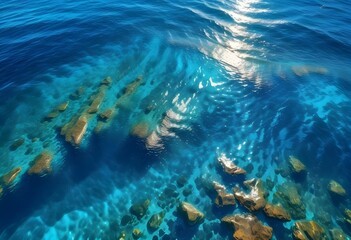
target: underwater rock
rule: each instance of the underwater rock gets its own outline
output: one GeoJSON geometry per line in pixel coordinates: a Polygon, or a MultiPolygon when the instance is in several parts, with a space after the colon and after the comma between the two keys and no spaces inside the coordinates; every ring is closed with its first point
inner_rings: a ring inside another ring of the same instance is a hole
{"type": "Polygon", "coordinates": [[[22,138],[18,138],[20,139],[15,140],[12,144],[9,149],[12,151],[18,150],[16,149],[18,148],[26,141],[22,138]]]}
{"type": "Polygon", "coordinates": [[[328,232],[330,232],[331,240],[347,240],[347,236],[346,235],[341,229],[335,228],[333,229],[332,229],[328,232]]]}
{"type": "Polygon", "coordinates": [[[291,170],[295,173],[300,173],[306,171],[306,167],[300,160],[293,156],[289,156],[289,161],[291,170]]]}
{"type": "Polygon", "coordinates": [[[1,181],[0,182],[6,186],[7,186],[13,183],[13,182],[19,174],[21,171],[21,167],[17,167],[15,168],[1,177],[1,181]]]}
{"type": "Polygon", "coordinates": [[[0,186],[0,198],[1,198],[3,193],[3,189],[1,185],[0,186]]]}
{"type": "Polygon", "coordinates": [[[112,109],[107,109],[107,110],[99,114],[100,119],[107,121],[108,120],[111,118],[114,112],[114,110],[112,109]]]}
{"type": "Polygon", "coordinates": [[[133,222],[133,217],[129,215],[124,215],[121,220],[121,226],[125,226],[128,225],[128,224],[133,222]]]}
{"type": "Polygon", "coordinates": [[[130,95],[135,92],[138,87],[139,87],[142,82],[142,77],[140,76],[138,76],[133,82],[126,86],[126,87],[123,91],[124,94],[126,95],[130,95]]]}
{"type": "Polygon", "coordinates": [[[326,240],[328,239],[326,234],[323,228],[316,222],[312,220],[313,221],[303,221],[295,222],[295,224],[293,228],[293,235],[294,239],[299,240],[326,240]]]}
{"type": "Polygon", "coordinates": [[[79,99],[83,94],[85,90],[86,89],[82,86],[78,88],[75,92],[70,95],[70,99],[75,100],[79,99]]]}
{"type": "Polygon", "coordinates": [[[132,214],[138,218],[139,221],[146,213],[150,204],[150,200],[148,199],[147,199],[143,201],[132,205],[129,210],[131,214],[132,214]]]}
{"type": "Polygon", "coordinates": [[[288,211],[292,219],[304,219],[306,216],[306,210],[304,205],[299,194],[295,185],[293,185],[289,183],[285,183],[277,187],[277,191],[274,195],[276,201],[281,202],[281,203],[286,211],[288,211]]]}
{"type": "Polygon", "coordinates": [[[230,159],[225,156],[225,154],[221,154],[218,158],[218,161],[223,168],[226,173],[233,175],[246,174],[246,171],[243,169],[235,165],[230,159]]]}
{"type": "Polygon", "coordinates": [[[51,168],[52,154],[49,152],[45,151],[40,154],[32,161],[30,165],[31,165],[30,169],[28,170],[28,174],[43,174],[51,172],[51,168]]]}
{"type": "Polygon", "coordinates": [[[123,107],[128,100],[129,96],[133,94],[141,84],[142,82],[142,78],[143,77],[139,76],[132,82],[126,86],[123,90],[122,96],[118,98],[117,102],[116,103],[116,107],[123,107]]]}
{"type": "Polygon", "coordinates": [[[50,112],[48,115],[46,115],[45,119],[48,120],[54,119],[55,118],[59,116],[59,112],[55,110],[55,111],[50,112]]]}
{"type": "Polygon", "coordinates": [[[135,239],[139,239],[142,235],[142,234],[141,230],[140,230],[136,228],[137,229],[133,229],[132,234],[133,238],[135,239]]]}
{"type": "Polygon", "coordinates": [[[291,216],[290,215],[283,207],[279,205],[275,205],[267,203],[264,208],[264,211],[268,217],[275,218],[276,218],[283,221],[289,221],[291,220],[291,216]]]}
{"type": "Polygon", "coordinates": [[[344,214],[345,215],[344,220],[351,228],[351,210],[349,209],[345,209],[344,214]]]}
{"type": "Polygon", "coordinates": [[[331,180],[328,185],[328,189],[330,192],[330,193],[341,196],[345,196],[346,194],[346,190],[340,185],[342,184],[340,184],[334,180],[331,180]]]}
{"type": "Polygon", "coordinates": [[[158,229],[162,222],[165,215],[165,212],[162,211],[162,212],[152,215],[147,224],[147,227],[152,230],[153,230],[153,231],[158,229]]]}
{"type": "Polygon", "coordinates": [[[225,186],[222,185],[217,182],[214,181],[213,184],[214,188],[217,193],[217,195],[215,199],[215,204],[220,207],[230,205],[234,205],[236,204],[234,194],[226,192],[226,190],[225,186]]]}
{"type": "Polygon", "coordinates": [[[182,202],[179,208],[181,212],[185,215],[187,220],[189,224],[194,225],[194,224],[202,222],[202,221],[204,218],[204,214],[194,207],[194,206],[187,202],[182,202]]]}
{"type": "Polygon", "coordinates": [[[227,216],[221,219],[222,222],[229,224],[233,226],[235,230],[234,229],[233,239],[240,240],[267,240],[271,239],[273,234],[273,230],[271,227],[263,225],[256,216],[249,214],[241,215],[239,214],[231,216],[227,216]]]}
{"type": "Polygon", "coordinates": [[[186,177],[184,176],[180,176],[176,181],[178,187],[180,188],[186,185],[187,181],[188,181],[186,177]]]}
{"type": "Polygon", "coordinates": [[[80,116],[76,121],[75,118],[71,119],[71,121],[64,126],[61,130],[61,135],[65,135],[65,140],[75,146],[77,146],[80,144],[85,133],[87,128],[88,122],[87,118],[84,116],[80,116]]]}
{"type": "Polygon", "coordinates": [[[130,133],[131,133],[131,135],[141,138],[146,138],[148,137],[150,133],[149,130],[149,125],[145,122],[141,123],[139,123],[133,127],[130,133]]]}
{"type": "Polygon", "coordinates": [[[262,180],[260,179],[252,179],[250,180],[244,181],[244,185],[249,189],[250,189],[250,193],[246,194],[246,193],[242,191],[241,192],[239,187],[236,187],[233,189],[235,198],[246,208],[251,211],[255,211],[261,209],[266,205],[266,201],[267,193],[264,189],[262,180]]]}
{"type": "Polygon", "coordinates": [[[110,86],[112,83],[112,78],[110,76],[106,77],[106,78],[102,80],[101,85],[103,85],[110,86]]]}
{"type": "Polygon", "coordinates": [[[90,115],[91,114],[97,113],[100,107],[105,96],[105,88],[101,88],[99,91],[99,93],[94,97],[93,98],[92,102],[89,107],[87,111],[90,115]]]}
{"type": "Polygon", "coordinates": [[[58,106],[57,109],[58,111],[62,112],[66,110],[69,104],[69,101],[67,101],[63,103],[58,106]]]}

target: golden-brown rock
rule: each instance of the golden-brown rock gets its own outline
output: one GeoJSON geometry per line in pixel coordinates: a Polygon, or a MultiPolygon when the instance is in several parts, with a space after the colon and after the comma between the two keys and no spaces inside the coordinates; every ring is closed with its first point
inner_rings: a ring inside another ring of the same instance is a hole
{"type": "Polygon", "coordinates": [[[55,110],[51,112],[45,117],[48,121],[49,120],[53,119],[59,116],[59,112],[55,110]]]}
{"type": "Polygon", "coordinates": [[[222,222],[229,224],[233,226],[235,230],[233,235],[233,239],[240,240],[268,240],[272,238],[273,230],[272,228],[268,226],[264,226],[258,219],[256,216],[249,214],[243,215],[237,214],[239,215],[227,216],[221,219],[222,222]]]}
{"type": "Polygon", "coordinates": [[[217,182],[214,181],[213,184],[214,188],[217,193],[217,195],[215,199],[215,204],[220,207],[230,205],[234,205],[236,204],[234,194],[226,192],[226,188],[222,185],[217,182]]]}
{"type": "Polygon", "coordinates": [[[62,112],[66,110],[69,104],[69,101],[67,101],[63,103],[58,106],[57,109],[58,111],[62,112]]]}
{"type": "Polygon", "coordinates": [[[141,138],[146,138],[150,135],[150,131],[149,126],[146,122],[143,122],[139,123],[133,127],[130,133],[131,133],[131,135],[141,138]]]}
{"type": "Polygon", "coordinates": [[[285,183],[277,187],[277,191],[274,195],[276,201],[281,203],[286,211],[288,211],[292,219],[304,219],[306,216],[306,210],[301,198],[295,185],[290,183],[285,183]]]}
{"type": "Polygon", "coordinates": [[[65,125],[61,130],[61,135],[65,135],[65,140],[75,146],[77,146],[80,144],[85,133],[87,128],[88,122],[87,118],[85,116],[81,116],[77,118],[72,118],[70,122],[65,125]]]}
{"type": "Polygon", "coordinates": [[[201,222],[204,218],[204,214],[197,209],[192,205],[191,204],[186,202],[182,202],[180,205],[180,209],[183,214],[185,215],[188,222],[188,223],[193,225],[194,224],[201,222]]]}
{"type": "Polygon", "coordinates": [[[225,154],[221,154],[218,158],[218,161],[223,168],[225,172],[229,174],[234,175],[246,174],[246,171],[243,169],[235,165],[230,159],[225,156],[225,154]]]}
{"type": "Polygon", "coordinates": [[[347,240],[347,236],[346,235],[342,230],[338,228],[333,228],[335,229],[332,229],[328,232],[330,232],[331,240],[347,240]]]}
{"type": "Polygon", "coordinates": [[[95,97],[94,97],[92,102],[87,111],[90,115],[91,114],[97,113],[97,112],[99,109],[101,105],[105,95],[104,91],[99,92],[95,97]]]}
{"type": "Polygon", "coordinates": [[[300,222],[295,222],[295,224],[293,228],[293,236],[295,240],[326,240],[328,239],[326,234],[324,230],[317,222],[313,221],[298,221],[300,222]]]}
{"type": "Polygon", "coordinates": [[[6,186],[7,186],[13,183],[14,181],[17,177],[21,171],[21,167],[17,167],[15,168],[1,177],[1,183],[2,183],[6,186]]]}
{"type": "Polygon", "coordinates": [[[268,217],[276,218],[281,220],[284,221],[290,221],[291,219],[291,217],[289,213],[280,205],[274,205],[267,203],[264,208],[264,211],[268,217]]]}
{"type": "Polygon", "coordinates": [[[344,219],[345,223],[349,225],[351,228],[351,210],[349,209],[345,209],[344,214],[345,215],[344,219]]]}
{"type": "Polygon", "coordinates": [[[333,194],[339,195],[340,196],[344,196],[346,195],[346,191],[342,186],[341,184],[333,180],[331,180],[328,185],[328,190],[333,194]]]}
{"type": "Polygon", "coordinates": [[[239,187],[235,187],[234,190],[234,195],[237,200],[245,207],[249,210],[252,211],[256,211],[263,208],[266,204],[266,200],[267,192],[264,190],[263,183],[260,179],[252,179],[250,180],[244,181],[244,185],[249,189],[250,189],[250,193],[246,193],[242,191],[241,191],[239,187]]]}
{"type": "Polygon", "coordinates": [[[289,156],[289,161],[291,170],[295,173],[300,173],[306,171],[306,167],[300,160],[293,156],[289,156]]]}
{"type": "Polygon", "coordinates": [[[114,110],[112,109],[107,109],[107,110],[99,114],[99,117],[103,120],[109,120],[112,116],[114,112],[114,110]]]}
{"type": "Polygon", "coordinates": [[[43,174],[51,172],[51,168],[52,154],[49,152],[45,151],[40,154],[31,162],[30,166],[31,166],[29,170],[28,169],[28,174],[43,174]]]}

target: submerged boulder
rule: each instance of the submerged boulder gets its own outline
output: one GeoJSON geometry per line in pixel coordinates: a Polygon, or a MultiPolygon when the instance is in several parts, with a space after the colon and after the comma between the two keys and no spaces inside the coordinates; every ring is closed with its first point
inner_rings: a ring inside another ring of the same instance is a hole
{"type": "Polygon", "coordinates": [[[110,108],[111,109],[108,109],[105,111],[99,114],[100,119],[107,121],[108,120],[111,118],[114,112],[114,109],[110,108]]]}
{"type": "Polygon", "coordinates": [[[345,217],[344,218],[345,223],[347,223],[350,228],[351,226],[351,210],[349,209],[345,209],[344,214],[345,217]]]}
{"type": "Polygon", "coordinates": [[[67,101],[63,103],[58,106],[57,109],[58,111],[62,112],[66,110],[69,104],[69,101],[67,101]]]}
{"type": "Polygon", "coordinates": [[[20,138],[16,140],[11,144],[11,145],[9,149],[12,151],[18,150],[16,149],[18,148],[25,142],[24,138],[20,138]]]}
{"type": "Polygon", "coordinates": [[[346,235],[341,229],[338,228],[334,228],[329,231],[330,232],[331,240],[347,240],[347,236],[346,235]]]}
{"type": "Polygon", "coordinates": [[[133,127],[130,133],[131,133],[131,135],[141,138],[146,138],[150,135],[150,131],[149,126],[146,122],[143,122],[139,123],[133,127]]]}
{"type": "Polygon", "coordinates": [[[144,201],[136,203],[131,206],[129,210],[131,214],[132,214],[138,218],[140,220],[146,213],[150,204],[150,200],[149,199],[145,199],[144,201]]]}
{"type": "Polygon", "coordinates": [[[142,233],[140,229],[137,228],[133,229],[132,234],[132,235],[134,239],[139,239],[142,235],[142,233]]]}
{"type": "Polygon", "coordinates": [[[199,210],[189,203],[185,202],[182,202],[179,207],[180,210],[186,217],[187,222],[192,225],[199,223],[204,219],[204,214],[201,212],[199,210]]]}
{"type": "Polygon", "coordinates": [[[306,171],[306,167],[300,160],[293,156],[289,156],[289,161],[290,167],[294,174],[295,173],[301,173],[306,171]]]}
{"type": "Polygon", "coordinates": [[[85,116],[81,116],[76,119],[74,118],[61,129],[61,135],[65,135],[65,140],[75,146],[77,146],[80,144],[87,129],[88,121],[86,117],[85,116]]]}
{"type": "Polygon", "coordinates": [[[336,180],[331,180],[328,185],[328,189],[330,193],[341,196],[346,196],[346,191],[341,184],[335,181],[336,180]]]}
{"type": "Polygon", "coordinates": [[[162,211],[162,212],[152,215],[147,224],[147,227],[152,230],[157,230],[160,226],[162,222],[165,215],[165,212],[162,211]]]}
{"type": "Polygon", "coordinates": [[[272,218],[276,218],[283,221],[290,221],[291,219],[291,217],[289,213],[280,205],[275,205],[267,203],[264,208],[264,211],[267,216],[272,218]]]}
{"type": "Polygon", "coordinates": [[[101,85],[103,85],[110,86],[112,83],[112,78],[110,76],[106,77],[106,78],[102,80],[101,85]]]}
{"type": "Polygon", "coordinates": [[[295,240],[327,240],[328,238],[325,232],[325,231],[317,222],[313,221],[298,221],[300,222],[295,222],[295,224],[293,228],[293,236],[295,240]]]}
{"type": "Polygon", "coordinates": [[[236,204],[234,194],[226,192],[226,188],[222,185],[217,182],[214,181],[213,184],[214,188],[217,193],[217,195],[215,199],[215,204],[220,207],[230,205],[234,205],[236,204]]]}
{"type": "Polygon", "coordinates": [[[246,192],[241,191],[239,187],[235,187],[234,190],[234,195],[237,200],[246,208],[251,211],[256,211],[263,208],[266,204],[266,201],[267,193],[264,189],[262,180],[260,179],[252,179],[250,180],[244,181],[244,185],[251,191],[248,193],[244,193],[246,192]]]}
{"type": "Polygon", "coordinates": [[[13,183],[14,181],[17,177],[21,171],[21,167],[17,167],[7,173],[1,177],[1,181],[0,182],[6,186],[7,186],[13,183]]]}
{"type": "Polygon", "coordinates": [[[285,183],[277,187],[277,191],[274,195],[274,200],[281,203],[287,212],[288,211],[292,219],[304,219],[306,216],[306,210],[301,198],[295,185],[294,185],[290,183],[285,183]]]}
{"type": "Polygon", "coordinates": [[[271,227],[263,225],[256,216],[249,214],[244,214],[242,215],[238,214],[231,216],[227,216],[221,219],[222,222],[225,223],[229,224],[233,226],[235,230],[233,235],[233,239],[240,240],[267,240],[271,239],[273,234],[273,230],[271,227]]]}
{"type": "Polygon", "coordinates": [[[223,168],[224,171],[229,174],[234,175],[246,174],[246,171],[243,169],[235,165],[230,159],[225,156],[225,154],[221,154],[218,158],[218,161],[223,168]]]}
{"type": "Polygon", "coordinates": [[[31,165],[30,169],[28,170],[28,174],[38,174],[40,175],[51,172],[52,169],[51,168],[52,154],[49,152],[45,151],[40,154],[32,161],[30,165],[31,165]]]}

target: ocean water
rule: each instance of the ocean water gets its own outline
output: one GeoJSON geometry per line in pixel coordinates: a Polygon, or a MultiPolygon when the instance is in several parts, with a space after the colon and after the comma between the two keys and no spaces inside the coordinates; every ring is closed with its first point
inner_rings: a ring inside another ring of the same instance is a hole
{"type": "MultiPolygon", "coordinates": [[[[0,10],[0,177],[19,166],[22,171],[8,184],[1,178],[0,219],[0,239],[118,239],[124,231],[130,240],[133,229],[139,229],[143,234],[142,239],[232,239],[233,230],[222,223],[221,218],[227,215],[249,212],[239,202],[235,206],[219,208],[214,205],[215,194],[210,186],[212,181],[221,182],[229,191],[237,185],[243,188],[243,180],[258,178],[273,185],[266,199],[273,201],[275,192],[284,184],[295,185],[306,208],[306,220],[316,220],[327,232],[336,227],[350,236],[351,227],[344,219],[344,210],[351,208],[349,195],[335,199],[328,191],[329,180],[337,180],[349,194],[351,167],[351,3],[345,0],[303,1],[244,0],[114,1],[23,1],[3,0],[0,10]],[[97,113],[88,114],[86,131],[79,146],[72,146],[61,134],[62,127],[75,117],[82,116],[101,89],[101,80],[111,76],[112,82],[101,95],[102,102],[97,113]],[[180,201],[190,202],[206,215],[204,221],[194,226],[188,225],[177,209],[180,201]],[[124,226],[121,221],[125,215],[130,216],[130,206],[144,199],[150,199],[150,205],[145,216],[124,226]],[[53,156],[49,171],[44,174],[27,174],[35,158],[45,150],[53,156]],[[228,176],[219,165],[217,158],[224,155],[248,172],[244,177],[228,176]],[[289,170],[289,156],[295,156],[306,165],[306,176],[298,177],[280,172],[289,170]],[[151,215],[165,211],[165,216],[159,228],[153,231],[146,227],[151,215]],[[68,108],[52,119],[45,117],[59,105],[69,100],[68,108]],[[98,114],[113,108],[112,118],[105,123],[98,114]],[[23,143],[16,148],[12,144],[19,138],[23,143]]],[[[292,239],[292,229],[296,219],[285,223],[266,217],[261,210],[254,213],[263,223],[273,228],[273,239],[292,239]]]]}

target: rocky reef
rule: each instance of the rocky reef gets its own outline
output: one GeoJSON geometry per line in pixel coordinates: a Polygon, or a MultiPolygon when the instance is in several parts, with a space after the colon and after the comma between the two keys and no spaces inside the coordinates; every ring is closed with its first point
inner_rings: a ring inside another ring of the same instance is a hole
{"type": "Polygon", "coordinates": [[[217,193],[217,195],[215,199],[215,204],[220,207],[226,206],[229,205],[234,205],[236,204],[235,199],[235,197],[233,193],[228,193],[226,190],[225,186],[222,185],[215,181],[213,182],[213,186],[215,190],[217,193]]]}
{"type": "Polygon", "coordinates": [[[148,199],[146,199],[142,201],[134,204],[129,208],[130,213],[137,217],[139,220],[144,217],[148,209],[150,204],[150,200],[148,199]]]}
{"type": "Polygon", "coordinates": [[[204,214],[201,212],[191,204],[186,202],[182,202],[179,207],[179,209],[183,215],[186,219],[189,224],[193,225],[201,222],[204,218],[204,214]]]}
{"type": "Polygon", "coordinates": [[[274,201],[280,203],[281,203],[284,208],[290,215],[292,219],[304,219],[306,216],[306,210],[305,205],[304,205],[300,195],[295,185],[291,183],[287,182],[277,187],[277,191],[274,195],[274,201]]]}
{"type": "Polygon", "coordinates": [[[221,154],[217,159],[219,163],[223,168],[224,171],[229,174],[233,175],[237,175],[246,174],[246,171],[243,169],[237,166],[228,158],[223,154],[221,154]]]}
{"type": "Polygon", "coordinates": [[[252,179],[250,180],[244,181],[244,185],[251,191],[248,193],[244,193],[246,192],[241,191],[239,187],[235,187],[234,190],[234,195],[237,200],[246,208],[251,211],[256,211],[263,208],[266,204],[266,201],[267,193],[264,189],[262,180],[260,179],[252,179]]]}
{"type": "Polygon", "coordinates": [[[272,218],[276,218],[283,221],[290,221],[291,219],[291,217],[289,213],[279,204],[275,205],[268,203],[267,203],[264,208],[264,211],[267,216],[272,218]]]}
{"type": "Polygon", "coordinates": [[[328,185],[328,189],[331,194],[333,194],[344,197],[345,195],[346,197],[346,191],[342,185],[334,180],[331,180],[328,185]]]}
{"type": "Polygon", "coordinates": [[[22,169],[21,167],[17,167],[13,169],[12,170],[1,177],[0,182],[2,185],[7,186],[11,185],[15,180],[20,173],[22,169]]]}
{"type": "Polygon", "coordinates": [[[83,115],[78,117],[73,117],[70,122],[63,126],[61,130],[61,135],[65,135],[65,140],[70,143],[74,146],[79,146],[87,129],[88,121],[86,116],[83,115]]]}
{"type": "Polygon", "coordinates": [[[40,154],[32,161],[30,165],[31,165],[30,169],[28,170],[28,174],[37,174],[41,175],[43,174],[50,173],[51,171],[51,162],[53,158],[52,154],[50,152],[46,151],[45,151],[40,154]]]}
{"type": "Polygon", "coordinates": [[[328,238],[324,230],[317,222],[313,221],[298,221],[300,222],[296,222],[293,228],[293,236],[295,240],[327,240],[328,238]]]}
{"type": "Polygon", "coordinates": [[[306,166],[297,158],[293,156],[289,156],[289,160],[290,168],[293,173],[297,173],[298,174],[306,171],[306,166]]]}
{"type": "Polygon", "coordinates": [[[263,225],[256,216],[255,216],[251,214],[244,214],[242,215],[239,214],[231,216],[227,216],[221,219],[222,222],[225,223],[229,224],[234,227],[235,231],[234,229],[233,239],[238,240],[267,240],[271,239],[273,234],[273,230],[271,227],[263,225]]]}

